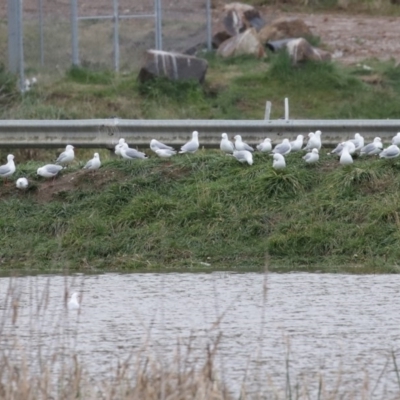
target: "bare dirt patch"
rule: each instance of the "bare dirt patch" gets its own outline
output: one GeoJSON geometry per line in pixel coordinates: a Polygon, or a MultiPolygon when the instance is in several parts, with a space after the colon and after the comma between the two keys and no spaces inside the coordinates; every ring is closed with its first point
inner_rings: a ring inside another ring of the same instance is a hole
{"type": "Polygon", "coordinates": [[[81,170],[59,176],[55,179],[40,179],[30,182],[30,186],[26,191],[22,191],[16,188],[14,182],[3,183],[0,187],[0,198],[5,199],[17,196],[22,198],[28,196],[40,203],[45,203],[57,200],[63,201],[66,193],[76,191],[83,187],[88,190],[99,191],[106,185],[112,181],[116,181],[121,182],[123,178],[123,174],[116,171],[102,169],[93,173],[92,171],[81,170]]]}

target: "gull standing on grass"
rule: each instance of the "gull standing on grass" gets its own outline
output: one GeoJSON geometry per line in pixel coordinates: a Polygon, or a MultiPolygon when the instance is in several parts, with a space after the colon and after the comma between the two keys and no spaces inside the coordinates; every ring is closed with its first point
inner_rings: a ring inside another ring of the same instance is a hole
{"type": "Polygon", "coordinates": [[[49,164],[46,165],[37,169],[37,175],[39,175],[45,178],[55,178],[57,175],[63,168],[61,165],[49,164]]]}
{"type": "Polygon", "coordinates": [[[24,177],[20,177],[22,178],[18,178],[16,182],[16,187],[19,189],[23,190],[27,188],[29,184],[28,179],[24,177]]]}
{"type": "Polygon", "coordinates": [[[122,146],[125,142],[125,139],[124,138],[120,138],[118,143],[115,147],[115,154],[119,156],[121,156],[121,151],[120,151],[122,146]]]}
{"type": "Polygon", "coordinates": [[[389,159],[397,157],[400,155],[400,150],[398,146],[396,145],[391,145],[385,149],[381,152],[379,153],[379,157],[381,158],[385,158],[389,159]]]}
{"type": "Polygon", "coordinates": [[[224,152],[225,153],[231,154],[234,153],[235,147],[233,143],[229,140],[227,135],[226,133],[222,133],[221,136],[222,138],[220,144],[220,150],[224,152]]]}
{"type": "Polygon", "coordinates": [[[304,149],[302,150],[307,150],[311,151],[314,148],[318,148],[316,149],[320,150],[322,145],[321,140],[321,134],[322,134],[320,130],[318,130],[313,134],[311,135],[312,132],[309,133],[309,139],[304,149]]]}
{"type": "Polygon", "coordinates": [[[335,154],[339,156],[341,156],[343,150],[346,144],[348,150],[350,154],[354,154],[356,150],[356,146],[352,140],[349,140],[344,142],[339,143],[336,147],[330,154],[335,154]]]}
{"type": "Polygon", "coordinates": [[[159,149],[155,150],[155,152],[159,157],[163,158],[167,158],[171,157],[176,154],[176,150],[164,149],[159,149]]]}
{"type": "Polygon", "coordinates": [[[278,153],[282,155],[286,155],[290,153],[291,151],[291,145],[289,139],[283,139],[283,140],[280,144],[276,145],[274,149],[273,148],[272,153],[276,154],[278,153]]]}
{"type": "Polygon", "coordinates": [[[192,134],[192,139],[182,146],[180,151],[178,152],[182,154],[187,153],[194,153],[198,150],[199,146],[198,135],[198,131],[193,131],[192,134]]]}
{"type": "Polygon", "coordinates": [[[235,141],[235,149],[239,151],[246,150],[252,152],[254,151],[254,149],[246,143],[242,141],[242,139],[241,135],[237,135],[234,137],[235,141]]]}
{"type": "Polygon", "coordinates": [[[291,151],[292,152],[296,152],[300,151],[303,146],[304,136],[300,134],[297,137],[294,141],[290,141],[291,151]]]}
{"type": "Polygon", "coordinates": [[[315,163],[319,161],[319,153],[318,149],[314,148],[313,150],[302,157],[305,161],[306,163],[310,164],[315,163]]]}
{"type": "Polygon", "coordinates": [[[121,156],[125,159],[131,160],[140,159],[147,159],[147,155],[146,154],[135,149],[130,148],[127,143],[123,143],[120,148],[121,156]]]}
{"type": "Polygon", "coordinates": [[[254,164],[253,163],[253,157],[251,152],[247,150],[243,150],[237,151],[239,150],[234,150],[233,155],[239,162],[243,163],[247,162],[250,165],[254,164]]]}
{"type": "Polygon", "coordinates": [[[101,165],[101,161],[100,160],[98,152],[94,153],[94,157],[86,163],[86,164],[83,168],[83,169],[94,170],[92,171],[99,169],[101,165]]]}
{"type": "Polygon", "coordinates": [[[352,142],[355,146],[355,152],[356,152],[360,151],[363,146],[364,148],[364,137],[362,136],[358,133],[356,133],[354,137],[355,138],[348,141],[352,142]]]}
{"type": "Polygon", "coordinates": [[[397,147],[400,143],[400,132],[398,132],[392,139],[392,143],[393,145],[397,145],[397,147]]]}
{"type": "Polygon", "coordinates": [[[261,152],[267,152],[267,153],[271,152],[272,148],[271,138],[265,138],[263,142],[257,145],[257,150],[259,150],[261,152]]]}
{"type": "Polygon", "coordinates": [[[7,163],[4,165],[0,166],[0,176],[3,178],[5,178],[5,182],[7,182],[7,178],[12,175],[15,171],[16,169],[14,161],[14,155],[10,154],[7,157],[7,163]]]}
{"type": "Polygon", "coordinates": [[[154,152],[155,152],[160,149],[164,150],[168,150],[175,151],[173,147],[167,145],[155,139],[152,139],[150,143],[150,149],[154,152]]]}
{"type": "Polygon", "coordinates": [[[349,165],[353,163],[353,159],[349,151],[350,146],[349,143],[346,142],[344,145],[342,152],[341,151],[340,161],[339,161],[341,165],[349,165]]]}
{"type": "Polygon", "coordinates": [[[273,168],[277,170],[278,169],[283,169],[287,166],[286,165],[285,159],[283,155],[279,153],[275,153],[274,155],[273,153],[273,168]]]}
{"type": "Polygon", "coordinates": [[[61,153],[57,159],[55,163],[61,165],[67,165],[71,163],[74,159],[74,147],[71,145],[67,145],[64,152],[61,153]]]}
{"type": "Polygon", "coordinates": [[[370,143],[360,149],[360,156],[365,155],[374,155],[378,154],[382,151],[383,147],[383,145],[380,137],[375,137],[372,143],[370,143]]]}
{"type": "Polygon", "coordinates": [[[80,307],[80,305],[78,301],[78,293],[76,292],[74,292],[71,297],[67,304],[68,310],[78,310],[80,307]]]}

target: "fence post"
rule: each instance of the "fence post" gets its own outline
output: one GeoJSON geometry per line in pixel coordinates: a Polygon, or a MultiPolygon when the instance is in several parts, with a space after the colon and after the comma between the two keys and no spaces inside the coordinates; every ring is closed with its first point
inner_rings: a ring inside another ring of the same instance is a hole
{"type": "Polygon", "coordinates": [[[24,58],[23,35],[23,0],[16,1],[17,5],[18,3],[18,11],[17,13],[18,17],[17,22],[18,20],[18,25],[17,23],[19,33],[18,38],[19,61],[20,91],[23,92],[25,91],[25,87],[24,66],[24,58]]]}
{"type": "Polygon", "coordinates": [[[40,64],[43,68],[44,62],[44,43],[43,24],[43,3],[42,5],[43,0],[39,0],[38,2],[39,14],[39,26],[40,46],[40,64]]]}
{"type": "Polygon", "coordinates": [[[79,61],[78,35],[78,17],[77,0],[70,0],[71,12],[71,29],[72,51],[72,64],[76,66],[80,64],[79,61]]]}
{"type": "Polygon", "coordinates": [[[114,28],[113,37],[114,59],[114,68],[115,72],[119,72],[120,65],[119,64],[120,59],[119,38],[119,5],[118,0],[113,0],[113,10],[114,28]]]}
{"type": "Polygon", "coordinates": [[[156,49],[158,50],[162,50],[162,13],[161,0],[155,0],[155,27],[156,45],[156,49]]]}
{"type": "Polygon", "coordinates": [[[19,74],[19,88],[22,93],[25,89],[24,64],[23,33],[23,4],[22,0],[8,0],[7,14],[8,20],[8,63],[10,71],[15,74],[19,74]]]}
{"type": "Polygon", "coordinates": [[[210,51],[212,50],[212,37],[211,10],[211,0],[206,0],[206,15],[207,35],[207,50],[210,51]]]}

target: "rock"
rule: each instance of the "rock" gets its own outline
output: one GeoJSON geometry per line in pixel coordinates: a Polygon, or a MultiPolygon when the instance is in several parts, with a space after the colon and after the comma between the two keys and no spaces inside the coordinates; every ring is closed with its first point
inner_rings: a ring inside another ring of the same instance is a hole
{"type": "Polygon", "coordinates": [[[212,44],[213,48],[217,49],[220,45],[222,43],[226,40],[232,37],[232,35],[231,35],[225,31],[220,31],[213,35],[212,40],[212,44]]]}
{"type": "Polygon", "coordinates": [[[250,28],[244,32],[229,39],[223,42],[219,47],[217,51],[217,54],[225,58],[230,57],[246,54],[254,55],[258,58],[264,57],[266,55],[264,47],[260,41],[254,28],[250,28]]]}
{"type": "Polygon", "coordinates": [[[263,27],[258,34],[261,41],[264,45],[269,41],[275,41],[287,38],[295,38],[311,36],[312,32],[311,31],[304,21],[298,18],[279,18],[268,25],[263,27]]]}
{"type": "Polygon", "coordinates": [[[146,59],[144,65],[140,70],[138,77],[139,81],[143,82],[156,77],[166,77],[172,80],[184,80],[193,79],[197,80],[201,83],[204,81],[208,66],[207,61],[196,57],[179,53],[154,50],[148,50],[146,53],[146,59]]]}
{"type": "Polygon", "coordinates": [[[331,61],[331,55],[329,52],[313,47],[306,39],[302,38],[298,38],[290,41],[286,44],[287,50],[294,65],[300,62],[309,60],[318,61],[331,61]]]}
{"type": "Polygon", "coordinates": [[[258,31],[264,27],[266,23],[264,19],[261,16],[258,10],[252,9],[254,10],[249,10],[244,12],[244,21],[248,23],[246,25],[253,27],[258,31]]]}
{"type": "Polygon", "coordinates": [[[262,28],[265,24],[265,22],[262,18],[258,10],[257,10],[252,6],[242,3],[238,2],[234,2],[225,5],[223,9],[226,14],[223,20],[225,30],[232,36],[234,36],[245,31],[247,29],[253,27],[258,30],[262,28]]]}

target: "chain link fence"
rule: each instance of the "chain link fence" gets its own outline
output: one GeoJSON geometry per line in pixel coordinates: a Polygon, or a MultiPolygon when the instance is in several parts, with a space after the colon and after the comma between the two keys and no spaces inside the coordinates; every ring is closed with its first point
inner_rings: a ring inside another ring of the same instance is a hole
{"type": "Polygon", "coordinates": [[[75,56],[79,64],[93,68],[103,68],[130,71],[140,68],[145,50],[157,48],[167,51],[187,52],[201,44],[210,44],[211,28],[210,0],[156,0],[152,1],[146,0],[7,0],[0,7],[0,62],[6,66],[13,65],[12,70],[28,77],[41,71],[62,73],[72,65],[75,56]],[[10,10],[14,5],[19,2],[21,9],[21,17],[10,18],[10,10]],[[11,48],[8,24],[12,25],[17,33],[11,35],[11,48]],[[76,28],[76,49],[73,45],[74,41],[74,23],[76,28]],[[15,68],[15,62],[22,63],[22,68],[15,68]],[[20,29],[22,41],[15,37],[20,29]],[[18,42],[22,47],[22,55],[18,48],[18,42]],[[16,60],[10,63],[10,55],[16,60]],[[75,13],[73,7],[76,2],[75,13]]]}

